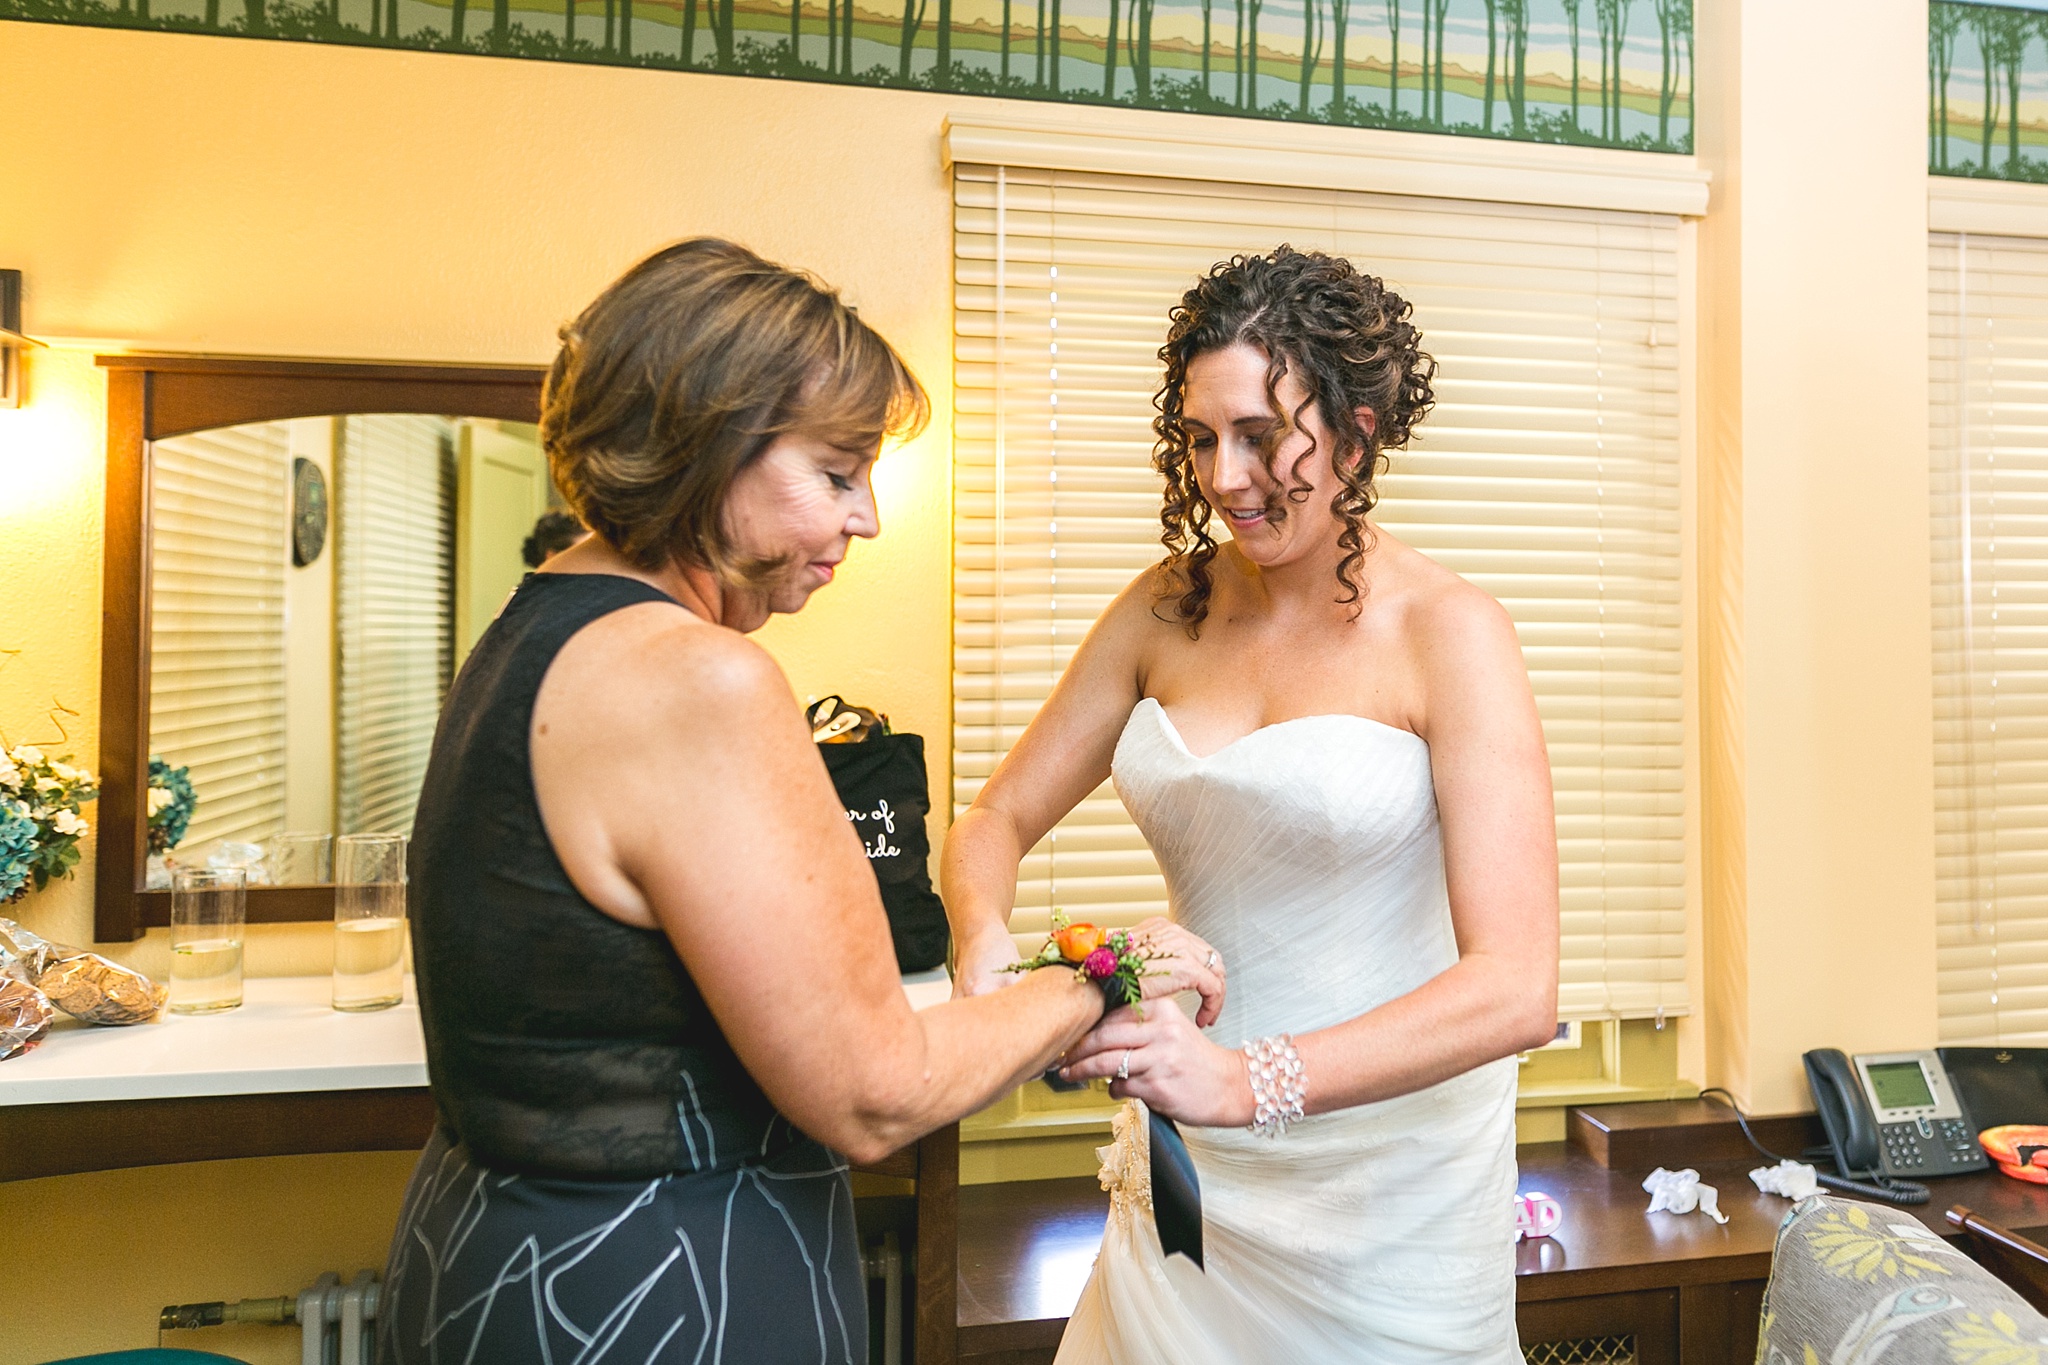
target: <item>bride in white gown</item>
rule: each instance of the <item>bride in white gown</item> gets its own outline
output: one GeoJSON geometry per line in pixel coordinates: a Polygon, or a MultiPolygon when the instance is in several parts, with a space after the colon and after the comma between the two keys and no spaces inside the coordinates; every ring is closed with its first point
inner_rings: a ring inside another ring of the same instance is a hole
{"type": "Polygon", "coordinates": [[[1069,1078],[1112,1077],[1111,1091],[1179,1120],[1202,1185],[1205,1267],[1164,1256],[1151,1218],[1143,1123],[1128,1105],[1104,1165],[1113,1208],[1101,1255],[1058,1353],[1061,1365],[1250,1365],[1250,1361],[1518,1363],[1513,1311],[1514,1060],[1554,1032],[1558,874],[1548,763],[1515,632],[1498,603],[1369,523],[1382,448],[1402,445],[1431,402],[1431,371],[1405,302],[1340,259],[1284,249],[1221,264],[1190,289],[1172,318],[1157,422],[1168,558],[1119,596],[1090,634],[1046,705],[948,838],[943,871],[963,994],[1000,988],[1014,949],[1006,929],[1021,855],[1108,775],[1151,844],[1167,880],[1173,919],[1141,926],[1144,936],[1201,957],[1213,946],[1229,976],[1221,1015],[1196,1022],[1165,1006],[1113,1015],[1067,1057],[1069,1078]],[[1250,1072],[1246,1056],[1263,1041],[1267,1052],[1299,1057],[1303,1092],[1250,1072]],[[1261,1100],[1294,1122],[1256,1124],[1261,1100]]]}

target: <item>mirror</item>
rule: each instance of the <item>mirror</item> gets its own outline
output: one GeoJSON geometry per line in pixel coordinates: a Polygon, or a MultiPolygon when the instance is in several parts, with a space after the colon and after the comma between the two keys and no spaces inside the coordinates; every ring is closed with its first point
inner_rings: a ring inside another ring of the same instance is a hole
{"type": "Polygon", "coordinates": [[[118,943],[169,920],[168,862],[233,862],[252,869],[249,921],[325,920],[333,913],[334,891],[319,860],[295,866],[289,850],[344,832],[408,831],[437,713],[450,677],[525,570],[522,548],[551,497],[535,434],[544,371],[536,367],[344,362],[160,355],[100,355],[109,394],[94,937],[118,943]]]}
{"type": "Polygon", "coordinates": [[[456,669],[517,584],[563,517],[532,423],[420,413],[368,413],[257,422],[167,436],[151,443],[148,489],[150,616],[148,890],[168,889],[171,864],[242,867],[253,887],[331,882],[325,835],[409,831],[442,700],[456,669]]]}

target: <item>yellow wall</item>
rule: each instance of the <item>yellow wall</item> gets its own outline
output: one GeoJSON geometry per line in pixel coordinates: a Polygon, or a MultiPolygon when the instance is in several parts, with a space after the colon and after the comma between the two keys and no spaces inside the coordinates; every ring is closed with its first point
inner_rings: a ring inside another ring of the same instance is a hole
{"type": "MultiPolygon", "coordinates": [[[[409,1153],[362,1153],[197,1163],[0,1184],[0,1226],[10,1230],[12,1247],[0,1284],[0,1365],[28,1365],[74,1354],[156,1345],[156,1314],[166,1305],[294,1294],[331,1269],[347,1280],[361,1267],[381,1271],[414,1156],[409,1153]]],[[[300,1338],[296,1327],[250,1325],[171,1333],[162,1344],[222,1353],[256,1365],[298,1365],[300,1338]]]]}
{"type": "MultiPolygon", "coordinates": [[[[943,792],[949,698],[950,198],[937,147],[943,115],[976,101],[708,76],[0,23],[0,83],[63,114],[0,141],[0,259],[24,272],[29,327],[66,348],[34,356],[32,407],[0,416],[0,645],[30,651],[0,676],[0,722],[19,730],[52,691],[83,713],[76,752],[95,753],[102,388],[89,360],[93,346],[328,357],[545,363],[558,326],[624,267],[659,244],[695,233],[725,234],[837,284],[941,396],[932,428],[919,442],[886,457],[876,476],[885,536],[855,550],[850,570],[804,614],[763,631],[801,697],[840,691],[931,737],[936,797],[943,792]]],[[[282,926],[252,933],[251,972],[326,971],[326,936],[282,926]]],[[[90,937],[90,875],[23,908],[33,925],[68,940],[90,937]]],[[[120,954],[161,971],[161,934],[120,954]]]]}
{"type": "Polygon", "coordinates": [[[1702,579],[1708,1073],[1761,1109],[1778,1112],[1808,1107],[1799,1053],[1821,1045],[1868,1051],[1931,1046],[1936,1039],[1927,382],[1924,0],[1874,6],[1854,0],[1732,0],[1700,7],[1701,158],[1715,172],[1717,203],[1702,229],[1702,579]],[[1855,134],[1821,140],[1792,131],[1820,129],[1844,109],[1855,110],[1855,134]],[[1825,78],[1809,57],[1829,52],[1825,78]]]}

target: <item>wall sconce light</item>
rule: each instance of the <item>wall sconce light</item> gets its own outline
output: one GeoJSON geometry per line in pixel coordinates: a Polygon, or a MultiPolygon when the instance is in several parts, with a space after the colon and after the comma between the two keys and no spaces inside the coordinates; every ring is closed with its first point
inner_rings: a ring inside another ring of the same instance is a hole
{"type": "Polygon", "coordinates": [[[0,270],[0,407],[17,408],[23,403],[25,388],[25,351],[45,345],[22,333],[21,301],[22,272],[11,270],[0,270]]]}

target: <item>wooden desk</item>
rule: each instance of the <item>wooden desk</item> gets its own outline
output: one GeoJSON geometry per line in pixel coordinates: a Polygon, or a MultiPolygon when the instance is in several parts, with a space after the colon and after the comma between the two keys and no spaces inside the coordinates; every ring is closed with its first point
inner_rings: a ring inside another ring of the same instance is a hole
{"type": "MultiPolygon", "coordinates": [[[[1517,1246],[1517,1323],[1525,1345],[1633,1335],[1638,1365],[1751,1365],[1759,1315],[1777,1229],[1791,1202],[1758,1192],[1747,1174],[1761,1158],[1697,1163],[1705,1182],[1717,1188],[1726,1226],[1699,1215],[1649,1214],[1641,1182],[1648,1170],[1606,1167],[1574,1143],[1526,1145],[1518,1151],[1521,1191],[1540,1190],[1560,1200],[1565,1218],[1557,1236],[1517,1246]]],[[[1049,1361],[1092,1265],[1107,1213],[1107,1196],[1091,1178],[965,1188],[960,1194],[959,1291],[959,1359],[981,1365],[1034,1365],[1049,1361]]],[[[1941,1215],[1950,1204],[1965,1203],[1989,1219],[2042,1239],[2048,1230],[2048,1190],[1987,1173],[1929,1182],[1934,1195],[1928,1204],[1906,1210],[1947,1238],[1957,1236],[1941,1215]]],[[[1712,1134],[1697,1131],[1683,1135],[1686,1144],[1713,1155],[1712,1134]]],[[[1780,1151],[1792,1145],[1774,1128],[1767,1139],[1780,1151]]],[[[1613,1153],[1626,1159],[1641,1153],[1618,1142],[1613,1153]]]]}
{"type": "MultiPolygon", "coordinates": [[[[1517,1247],[1517,1321],[1525,1344],[1625,1335],[1636,1335],[1639,1365],[1683,1360],[1688,1365],[1748,1365],[1754,1354],[1757,1315],[1776,1228],[1790,1204],[1758,1193],[1743,1171],[1714,1171],[1730,1221],[1724,1228],[1699,1215],[1648,1215],[1639,1175],[1610,1171],[1564,1143],[1520,1148],[1521,1190],[1541,1189],[1563,1203],[1566,1218],[1557,1236],[1517,1247]]],[[[1049,1361],[1091,1268],[1107,1215],[1107,1196],[1092,1178],[963,1188],[960,1195],[958,1348],[961,1361],[1025,1365],[1049,1361]]]]}

